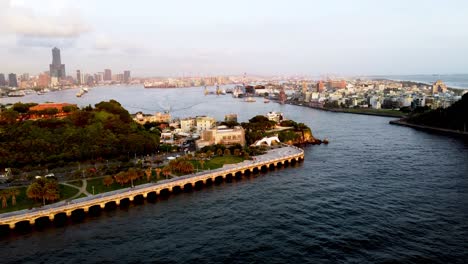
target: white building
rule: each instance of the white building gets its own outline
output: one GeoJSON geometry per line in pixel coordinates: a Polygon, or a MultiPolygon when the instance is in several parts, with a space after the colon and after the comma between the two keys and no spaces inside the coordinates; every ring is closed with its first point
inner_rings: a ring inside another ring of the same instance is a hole
{"type": "Polygon", "coordinates": [[[184,118],[186,119],[181,119],[180,122],[181,131],[185,133],[190,133],[195,126],[196,126],[196,122],[195,118],[184,118]]]}
{"type": "Polygon", "coordinates": [[[214,127],[216,123],[216,121],[213,117],[203,116],[197,116],[195,122],[196,120],[196,125],[197,133],[201,133],[202,131],[210,129],[214,127]]]}

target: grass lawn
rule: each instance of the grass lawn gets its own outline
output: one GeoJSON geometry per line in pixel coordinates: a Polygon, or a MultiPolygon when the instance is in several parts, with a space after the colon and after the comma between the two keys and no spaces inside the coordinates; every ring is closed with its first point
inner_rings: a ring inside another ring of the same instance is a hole
{"type": "Polygon", "coordinates": [[[219,157],[215,157],[210,160],[205,160],[205,162],[202,169],[202,167],[199,161],[195,160],[191,161],[194,166],[200,170],[216,169],[221,167],[226,164],[233,164],[242,162],[244,159],[243,157],[235,156],[217,156],[219,157]]]}
{"type": "MultiPolygon", "coordinates": [[[[131,183],[124,184],[123,186],[115,182],[108,187],[103,184],[103,179],[104,177],[100,178],[96,178],[87,180],[87,191],[91,194],[93,194],[93,185],[94,187],[94,194],[97,194],[116,190],[131,187],[131,183]]],[[[139,185],[148,183],[148,182],[145,177],[134,181],[134,186],[139,185]]],[[[153,182],[155,181],[154,176],[152,180],[153,182]]]]}
{"type": "Polygon", "coordinates": [[[40,206],[41,204],[30,199],[26,197],[26,191],[27,187],[16,188],[20,191],[20,193],[16,198],[16,205],[14,206],[11,205],[11,198],[8,199],[8,206],[5,208],[0,208],[0,213],[4,213],[14,211],[31,208],[36,206],[40,206]]]}
{"type": "Polygon", "coordinates": [[[68,186],[60,184],[59,186],[60,194],[60,200],[63,200],[68,199],[72,197],[78,193],[79,191],[78,189],[68,186]]]}
{"type": "MultiPolygon", "coordinates": [[[[16,198],[16,205],[14,206],[11,205],[11,198],[8,199],[8,207],[4,208],[0,208],[0,213],[4,213],[9,212],[41,206],[41,202],[37,202],[31,199],[27,198],[26,193],[26,191],[27,187],[16,188],[20,191],[20,193],[16,198]]],[[[78,193],[78,190],[72,187],[67,186],[63,185],[59,185],[60,196],[60,200],[64,200],[69,198],[73,196],[78,193]]]]}
{"type": "Polygon", "coordinates": [[[67,182],[66,183],[79,187],[82,187],[83,183],[82,180],[76,180],[67,182]]]}

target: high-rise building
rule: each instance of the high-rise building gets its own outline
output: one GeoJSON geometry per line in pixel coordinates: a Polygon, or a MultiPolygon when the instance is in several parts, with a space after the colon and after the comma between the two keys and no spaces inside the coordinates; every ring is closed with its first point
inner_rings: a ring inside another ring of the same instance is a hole
{"type": "Polygon", "coordinates": [[[12,87],[18,87],[18,83],[16,74],[12,73],[11,72],[8,76],[9,82],[9,86],[12,87]]]}
{"type": "Polygon", "coordinates": [[[325,88],[323,81],[320,80],[317,84],[316,86],[317,88],[317,92],[321,93],[324,92],[325,88]]]}
{"type": "Polygon", "coordinates": [[[20,78],[21,81],[28,81],[29,79],[30,78],[28,73],[25,73],[21,75],[20,78]]]}
{"type": "Polygon", "coordinates": [[[50,78],[48,74],[46,73],[42,73],[44,74],[40,74],[38,78],[37,86],[41,88],[45,88],[48,87],[50,82],[50,78]]]}
{"type": "Polygon", "coordinates": [[[123,79],[124,83],[130,83],[131,79],[130,71],[126,70],[125,72],[124,70],[124,74],[123,79]]]}
{"type": "Polygon", "coordinates": [[[81,79],[81,74],[80,70],[77,70],[76,75],[76,81],[77,85],[81,85],[82,84],[81,79]]]}
{"type": "Polygon", "coordinates": [[[65,65],[61,63],[60,49],[59,49],[55,47],[52,50],[52,64],[50,64],[50,75],[51,77],[55,77],[58,79],[65,79],[66,75],[65,70],[65,65]]]}
{"type": "Polygon", "coordinates": [[[106,81],[111,81],[112,79],[112,73],[110,69],[105,69],[104,72],[104,76],[103,80],[106,81]]]}
{"type": "Polygon", "coordinates": [[[5,75],[2,73],[0,73],[0,87],[2,86],[6,86],[6,84],[5,75]]]}

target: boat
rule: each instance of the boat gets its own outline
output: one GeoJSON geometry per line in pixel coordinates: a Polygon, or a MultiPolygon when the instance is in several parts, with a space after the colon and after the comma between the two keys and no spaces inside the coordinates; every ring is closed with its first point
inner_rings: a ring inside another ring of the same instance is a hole
{"type": "Polygon", "coordinates": [[[14,92],[9,92],[8,95],[10,97],[22,97],[26,95],[23,91],[12,91],[14,92]]]}
{"type": "MultiPolygon", "coordinates": [[[[153,83],[149,82],[145,82],[144,84],[144,88],[178,88],[175,84],[171,84],[166,82],[159,82],[153,83]]],[[[180,86],[179,88],[181,88],[180,86]]]]}
{"type": "Polygon", "coordinates": [[[80,89],[80,90],[76,95],[76,97],[80,97],[86,92],[82,89],[80,89]]]}
{"type": "Polygon", "coordinates": [[[232,92],[232,96],[235,98],[243,98],[244,96],[244,90],[243,86],[236,86],[232,92]]]}
{"type": "Polygon", "coordinates": [[[37,95],[43,95],[46,93],[42,91],[37,91],[37,95]]]}
{"type": "Polygon", "coordinates": [[[252,97],[247,97],[247,98],[243,100],[246,102],[256,102],[256,100],[252,97]]]}
{"type": "Polygon", "coordinates": [[[264,103],[270,103],[270,100],[267,98],[265,98],[264,101],[264,103]]]}

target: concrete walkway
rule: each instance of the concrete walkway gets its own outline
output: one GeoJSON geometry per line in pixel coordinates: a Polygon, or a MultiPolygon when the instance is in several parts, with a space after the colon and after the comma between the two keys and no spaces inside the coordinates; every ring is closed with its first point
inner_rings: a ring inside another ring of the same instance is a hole
{"type": "Polygon", "coordinates": [[[66,200],[72,200],[77,198],[82,194],[86,194],[84,195],[89,196],[93,195],[91,194],[87,191],[87,181],[86,179],[82,179],[82,186],[80,187],[70,184],[66,183],[60,183],[60,184],[68,186],[79,190],[79,192],[72,197],[66,200]]]}

